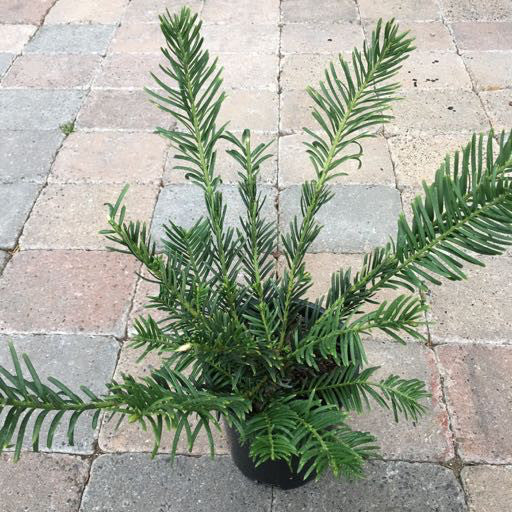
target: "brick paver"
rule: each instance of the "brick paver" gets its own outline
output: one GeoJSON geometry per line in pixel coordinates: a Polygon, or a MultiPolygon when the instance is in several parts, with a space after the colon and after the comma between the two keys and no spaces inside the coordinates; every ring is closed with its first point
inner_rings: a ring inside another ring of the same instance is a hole
{"type": "Polygon", "coordinates": [[[112,131],[102,131],[100,132],[76,132],[67,137],[55,161],[49,180],[62,183],[158,183],[162,176],[167,148],[167,142],[156,134],[112,131]]]}
{"type": "Polygon", "coordinates": [[[79,129],[100,129],[117,130],[117,129],[134,131],[141,130],[153,130],[157,125],[167,128],[174,126],[175,122],[162,112],[158,110],[148,102],[147,95],[143,90],[95,90],[90,94],[81,110],[77,123],[79,129]]]}
{"type": "MultiPolygon", "coordinates": [[[[305,127],[314,127],[306,85],[317,85],[325,64],[368,40],[377,19],[395,17],[416,39],[417,50],[399,73],[404,99],[393,108],[397,120],[362,145],[365,152],[360,170],[352,161],[343,165],[348,175],[334,181],[336,197],[318,216],[325,226],[305,265],[316,281],[309,296],[325,294],[332,272],[341,267],[361,265],[363,251],[388,240],[394,234],[396,217],[401,208],[410,215],[409,201],[434,174],[445,154],[468,142],[471,131],[512,128],[512,4],[507,0],[257,0],[82,0],[0,1],[0,358],[4,362],[6,338],[30,353],[43,374],[51,373],[70,383],[97,386],[126,372],[143,375],[159,358],[151,355],[142,365],[134,362],[138,354],[128,347],[132,319],[141,314],[162,315],[143,306],[155,287],[134,275],[140,266],[128,257],[107,252],[97,231],[107,225],[103,202],[114,200],[124,183],[132,185],[128,194],[129,216],[150,222],[157,237],[168,219],[188,226],[204,212],[200,191],[185,183],[166,141],[151,133],[156,126],[175,127],[173,119],[150,104],[143,86],[156,87],[148,74],[163,62],[158,14],[187,5],[202,15],[206,44],[224,67],[224,86],[228,94],[221,116],[235,132],[251,127],[254,143],[274,139],[273,157],[264,164],[259,177],[267,198],[265,214],[284,226],[298,210],[299,184],[315,176],[302,147],[305,127]]],[[[198,439],[193,458],[179,456],[174,468],[163,454],[151,462],[147,453],[152,447],[151,436],[125,423],[118,429],[104,420],[98,433],[81,423],[76,447],[67,447],[60,431],[54,450],[69,454],[25,454],[18,466],[11,464],[9,452],[0,457],[0,509],[4,512],[32,511],[215,510],[382,510],[509,512],[512,456],[509,439],[511,388],[510,256],[489,259],[487,269],[470,269],[471,281],[436,288],[426,297],[432,308],[424,331],[430,344],[410,343],[404,348],[381,338],[366,341],[370,362],[383,365],[382,376],[391,372],[425,379],[432,395],[427,416],[416,424],[402,422],[396,427],[387,413],[378,410],[353,420],[353,425],[378,433],[384,460],[368,464],[368,480],[349,484],[325,478],[298,491],[284,492],[251,484],[239,474],[226,454],[211,463],[204,438],[198,439]]],[[[217,158],[231,226],[244,211],[235,186],[238,170],[221,142],[217,158]]],[[[218,434],[219,452],[228,453],[222,434],[218,434]]],[[[391,299],[396,292],[386,290],[378,298],[391,299]]],[[[162,451],[169,451],[169,439],[163,440],[162,451]]]]}
{"type": "Polygon", "coordinates": [[[459,455],[465,461],[479,463],[512,463],[512,446],[510,442],[510,423],[512,419],[512,412],[510,405],[512,398],[512,384],[510,380],[510,370],[512,362],[512,346],[494,346],[487,344],[469,344],[467,345],[445,345],[436,349],[440,361],[441,373],[444,378],[447,406],[450,413],[459,455]]]}
{"type": "Polygon", "coordinates": [[[15,254],[0,279],[0,331],[7,333],[51,333],[49,332],[108,334],[120,336],[124,334],[126,318],[135,281],[134,273],[138,267],[132,259],[125,256],[101,251],[22,251],[15,254]],[[93,271],[96,279],[90,279],[93,271]]]}
{"type": "Polygon", "coordinates": [[[2,84],[6,87],[25,87],[59,89],[84,88],[90,85],[93,76],[98,67],[101,59],[97,56],[71,55],[50,55],[28,54],[19,57],[4,78],[2,84]]]}

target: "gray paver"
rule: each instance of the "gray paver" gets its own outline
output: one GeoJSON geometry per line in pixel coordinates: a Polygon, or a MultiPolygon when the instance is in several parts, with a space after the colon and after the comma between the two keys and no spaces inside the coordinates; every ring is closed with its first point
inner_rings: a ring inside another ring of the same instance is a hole
{"type": "Polygon", "coordinates": [[[0,250],[0,273],[2,272],[9,258],[9,253],[8,253],[5,251],[0,250]]]}
{"type": "Polygon", "coordinates": [[[70,24],[53,25],[43,26],[33,39],[27,45],[25,49],[27,53],[69,53],[74,54],[95,53],[104,54],[115,29],[114,25],[70,24]]]}
{"type": "Polygon", "coordinates": [[[153,460],[146,454],[124,454],[119,456],[111,455],[101,455],[93,464],[89,483],[85,491],[80,512],[100,511],[105,512],[139,511],[152,512],[208,512],[212,511],[237,512],[249,509],[254,512],[270,512],[272,488],[251,482],[244,477],[232,463],[230,457],[222,456],[213,461],[208,457],[177,457],[173,467],[169,461],[169,457],[159,456],[153,460]]]}
{"type": "Polygon", "coordinates": [[[0,221],[0,248],[13,249],[15,246],[18,236],[36,198],[40,185],[29,183],[21,183],[17,184],[0,184],[0,221]]]}
{"type": "MultiPolygon", "coordinates": [[[[12,341],[19,355],[26,353],[30,358],[44,383],[47,377],[52,376],[60,380],[83,398],[88,398],[78,389],[82,385],[88,386],[95,394],[105,393],[107,387],[103,385],[111,379],[117,359],[118,345],[115,339],[106,337],[96,337],[81,335],[6,336],[2,335],[0,339],[0,364],[9,370],[14,371],[8,349],[7,342],[12,341]]],[[[86,413],[78,420],[75,432],[75,444],[71,447],[67,441],[67,421],[70,415],[65,415],[59,427],[56,431],[52,450],[61,452],[82,453],[92,453],[97,432],[93,431],[91,423],[93,413],[86,413]]],[[[47,430],[50,423],[50,416],[41,430],[40,449],[45,451],[47,430]]],[[[31,445],[31,437],[27,434],[25,438],[24,446],[29,449],[31,445]]],[[[27,427],[27,432],[31,432],[31,427],[36,418],[35,414],[27,427]]]]}
{"type": "Polygon", "coordinates": [[[27,181],[44,182],[48,173],[55,154],[61,143],[64,136],[61,131],[41,131],[6,131],[0,132],[0,182],[27,181]]]}
{"type": "MultiPolygon", "coordinates": [[[[189,228],[202,216],[206,215],[202,190],[197,186],[189,184],[173,185],[162,189],[155,209],[151,231],[154,238],[159,248],[161,248],[160,238],[163,234],[163,225],[171,220],[175,223],[184,227],[189,228]]],[[[239,226],[239,217],[245,215],[245,209],[236,185],[222,185],[221,190],[224,196],[224,202],[227,207],[226,226],[239,226]]],[[[277,212],[274,205],[276,192],[274,188],[269,186],[261,186],[259,190],[267,197],[263,210],[263,216],[271,220],[277,220],[277,212]]]]}
{"type": "Polygon", "coordinates": [[[367,465],[366,479],[354,481],[338,480],[331,477],[324,478],[317,482],[312,482],[300,488],[289,491],[274,489],[273,512],[293,511],[319,511],[326,512],[343,511],[378,512],[462,512],[466,510],[462,491],[453,473],[448,469],[438,465],[401,462],[376,462],[367,465]]]}
{"type": "Polygon", "coordinates": [[[24,89],[6,90],[0,90],[0,129],[15,130],[26,130],[35,129],[48,130],[57,129],[61,124],[74,120],[85,92],[74,90],[54,90],[24,89]]]}
{"type": "Polygon", "coordinates": [[[0,456],[0,502],[2,512],[70,512],[78,509],[82,492],[88,477],[89,462],[77,456],[50,454],[25,454],[17,464],[12,461],[12,455],[6,453],[0,456]]]}
{"type": "Polygon", "coordinates": [[[14,54],[8,53],[0,53],[0,77],[5,73],[11,64],[15,56],[14,54]]]}
{"type": "MultiPolygon", "coordinates": [[[[387,242],[390,236],[394,236],[396,232],[396,224],[401,208],[400,196],[398,191],[390,187],[378,186],[352,185],[348,186],[334,186],[335,197],[321,209],[317,216],[318,221],[325,226],[311,247],[310,252],[362,252],[387,242]]],[[[294,215],[300,215],[300,201],[301,187],[295,186],[286,189],[281,193],[279,201],[281,229],[286,229],[294,215]]]]}

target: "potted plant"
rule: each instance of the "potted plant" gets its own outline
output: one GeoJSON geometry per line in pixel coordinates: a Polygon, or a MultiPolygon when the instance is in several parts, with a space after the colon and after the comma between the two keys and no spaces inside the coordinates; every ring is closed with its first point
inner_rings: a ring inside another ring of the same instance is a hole
{"type": "Polygon", "coordinates": [[[350,411],[362,412],[372,402],[391,410],[394,416],[415,420],[426,410],[421,401],[428,395],[423,382],[394,375],[375,381],[376,368],[367,366],[362,335],[380,330],[401,344],[405,335],[419,341],[426,307],[417,293],[444,280],[464,279],[463,263],[482,264],[477,255],[500,254],[512,243],[512,138],[500,135],[496,157],[493,133],[472,137],[464,148],[442,163],[431,186],[424,183],[425,196],[412,202],[412,223],[400,215],[396,240],[370,251],[357,273],[344,268],[333,274],[329,292],[312,303],[305,299],[312,280],[304,265],[305,255],[321,229],[314,216],[333,195],[329,185],[345,161],[362,159],[361,140],[372,135],[375,127],[392,120],[388,109],[396,97],[398,85],[390,82],[413,47],[406,33],[400,33],[395,21],[377,25],[369,44],[353,52],[350,64],[341,58],[329,66],[319,87],[307,89],[315,104],[316,131],[306,130],[311,139],[306,146],[316,177],[302,185],[301,215],[293,220],[287,232],[278,236],[276,226],[261,215],[265,199],[258,190],[258,175],[262,162],[269,157],[269,144],[252,145],[249,130],[238,137],[215,122],[225,96],[221,89],[221,72],[204,47],[198,17],[185,8],[178,14],[161,16],[161,27],[166,40],[164,73],[167,81],[155,77],[163,92],[150,92],[155,103],[178,121],[179,129],[158,128],[158,132],[172,142],[181,171],[203,191],[207,214],[188,230],[168,221],[159,254],[145,224],[125,221],[124,192],[109,209],[109,229],[103,232],[115,245],[112,250],[132,254],[146,267],[150,279],[159,285],[159,294],[149,298],[151,307],[163,312],[165,318],[158,322],[149,315],[136,320],[133,347],[160,354],[162,367],[139,381],[128,374],[109,384],[106,395],[99,397],[84,387],[75,392],[53,377],[44,384],[26,354],[20,358],[11,345],[12,370],[0,367],[1,450],[14,445],[15,458],[19,458],[30,417],[33,449],[37,451],[43,425],[48,425],[47,443],[50,447],[56,427],[66,419],[70,444],[78,418],[86,411],[94,411],[92,424],[96,427],[102,413],[136,422],[154,432],[156,454],[163,436],[173,435],[172,454],[176,452],[178,440],[184,435],[191,449],[200,431],[206,432],[213,455],[214,445],[211,429],[225,424],[235,462],[248,477],[287,488],[294,487],[329,470],[336,475],[362,476],[364,460],[377,454],[376,440],[371,434],[351,430],[346,420],[350,411]],[[220,178],[215,174],[216,144],[222,137],[232,144],[228,152],[239,164],[239,191],[246,209],[236,228],[227,225],[220,178]],[[393,301],[377,303],[375,294],[384,288],[403,290],[393,301]],[[276,272],[278,255],[286,264],[283,273],[276,272]]]}

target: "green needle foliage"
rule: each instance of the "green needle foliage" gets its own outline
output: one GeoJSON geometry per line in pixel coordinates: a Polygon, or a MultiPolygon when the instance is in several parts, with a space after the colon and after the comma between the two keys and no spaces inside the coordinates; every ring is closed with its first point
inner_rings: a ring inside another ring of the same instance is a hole
{"type": "Polygon", "coordinates": [[[161,368],[140,380],[125,374],[120,381],[108,383],[108,392],[99,397],[84,387],[75,392],[53,377],[45,384],[24,354],[21,361],[11,346],[12,368],[0,367],[0,449],[13,448],[18,458],[26,435],[37,451],[44,426],[49,448],[59,424],[66,422],[70,444],[80,415],[91,410],[95,427],[102,413],[135,422],[154,433],[156,453],[163,438],[170,435],[173,455],[183,435],[191,449],[199,433],[205,431],[214,454],[213,428],[220,428],[221,419],[237,430],[257,464],[270,460],[299,461],[299,468],[318,475],[329,469],[336,475],[361,476],[365,460],[378,452],[374,436],[349,429],[348,412],[362,413],[373,404],[389,409],[394,416],[416,421],[426,409],[422,402],[428,395],[423,382],[394,375],[379,380],[376,367],[367,367],[363,336],[380,331],[400,344],[406,337],[420,340],[425,308],[418,292],[447,280],[465,279],[464,264],[483,265],[479,255],[500,255],[512,242],[512,136],[473,135],[466,146],[443,161],[432,184],[424,184],[424,195],[412,202],[412,221],[399,217],[396,239],[366,255],[361,270],[341,269],[332,276],[330,291],[312,303],[304,299],[313,282],[303,260],[322,228],[315,215],[333,197],[330,181],[342,174],[342,163],[363,158],[361,140],[373,136],[376,127],[391,121],[390,107],[397,98],[399,85],[391,81],[413,48],[411,39],[393,21],[377,24],[369,44],[353,51],[351,60],[330,63],[319,86],[307,89],[315,105],[313,116],[316,125],[305,145],[316,176],[302,185],[301,215],[292,220],[286,233],[278,233],[276,225],[262,216],[266,199],[258,189],[259,172],[272,143],[253,145],[249,129],[238,136],[216,122],[225,96],[221,89],[221,69],[205,48],[198,18],[184,7],[179,14],[160,17],[166,44],[158,92],[148,91],[154,103],[176,120],[178,129],[158,128],[158,132],[172,142],[179,170],[203,191],[207,214],[188,230],[168,220],[159,253],[145,223],[125,221],[124,190],[116,203],[109,205],[109,228],[103,232],[115,251],[131,254],[145,266],[151,281],[159,285],[159,293],[148,300],[164,319],[157,321],[149,314],[136,320],[133,347],[161,355],[161,368]],[[229,154],[239,166],[239,192],[246,210],[237,227],[227,227],[226,208],[216,170],[217,144],[221,138],[230,143],[229,154]],[[375,295],[384,288],[403,290],[394,300],[377,303],[375,295]],[[282,254],[287,268],[279,275],[276,270],[276,255],[282,254]]]}

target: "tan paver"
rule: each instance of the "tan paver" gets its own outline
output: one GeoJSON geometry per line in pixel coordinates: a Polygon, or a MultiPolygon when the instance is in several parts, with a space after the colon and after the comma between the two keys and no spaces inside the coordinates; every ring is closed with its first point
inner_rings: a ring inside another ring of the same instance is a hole
{"type": "Polygon", "coordinates": [[[162,111],[151,103],[149,94],[141,90],[94,90],[88,97],[79,113],[77,125],[79,128],[92,129],[104,129],[149,130],[153,131],[156,126],[162,126],[167,128],[174,125],[173,119],[169,114],[162,111]]]}
{"type": "Polygon", "coordinates": [[[431,292],[431,329],[433,343],[474,341],[472,342],[509,342],[512,338],[512,319],[510,313],[512,309],[512,296],[510,292],[512,284],[512,258],[507,256],[482,258],[487,267],[466,266],[468,281],[448,282],[446,286],[432,287],[431,292]]]}
{"type": "MultiPolygon", "coordinates": [[[[23,249],[89,249],[104,250],[110,243],[98,232],[109,227],[106,221],[107,211],[104,203],[115,203],[122,189],[122,185],[88,184],[52,184],[45,188],[37,201],[25,226],[20,245],[23,249]]],[[[132,185],[125,197],[125,201],[128,211],[128,220],[140,220],[149,221],[156,201],[158,187],[154,185],[132,185]]]]}
{"type": "MultiPolygon", "coordinates": [[[[362,143],[364,154],[361,160],[361,168],[358,168],[358,162],[354,160],[347,161],[338,168],[339,172],[344,172],[348,175],[334,178],[330,183],[343,184],[377,184],[395,186],[395,179],[392,163],[386,141],[381,135],[375,138],[367,139],[362,143]]],[[[280,137],[279,141],[280,161],[279,184],[281,188],[302,183],[315,177],[315,171],[307,153],[304,142],[310,140],[309,136],[303,133],[280,137]]],[[[356,152],[358,148],[353,148],[356,152]]]]}
{"type": "MultiPolygon", "coordinates": [[[[272,23],[277,24],[279,18],[280,2],[277,0],[260,0],[256,1],[250,0],[240,0],[233,2],[230,0],[216,0],[212,2],[205,2],[204,7],[201,11],[201,18],[207,23],[224,23],[228,24],[239,23],[242,21],[250,23],[272,23]]],[[[199,10],[196,6],[196,11],[199,10]]]]}
{"type": "Polygon", "coordinates": [[[90,55],[49,55],[28,54],[18,57],[2,81],[2,85],[6,87],[21,87],[44,88],[85,88],[89,86],[96,70],[100,67],[101,57],[90,55]]]}
{"type": "MultiPolygon", "coordinates": [[[[415,38],[414,44],[418,50],[425,51],[455,51],[455,46],[451,35],[447,27],[441,22],[426,22],[404,21],[399,20],[400,29],[410,31],[410,36],[415,38]]],[[[370,34],[374,26],[374,22],[365,22],[364,25],[366,33],[370,34]]]]}
{"type": "Polygon", "coordinates": [[[464,52],[462,56],[477,90],[488,90],[490,91],[512,87],[512,69],[509,64],[512,60],[512,51],[489,51],[485,52],[475,51],[464,52]]]}
{"type": "Polygon", "coordinates": [[[392,16],[399,20],[426,21],[440,20],[440,12],[439,3],[434,0],[382,0],[378,2],[371,0],[358,0],[358,4],[362,19],[376,21],[380,18],[387,20],[392,16]]]}
{"type": "Polygon", "coordinates": [[[58,182],[87,183],[158,183],[162,176],[168,143],[164,138],[155,134],[144,133],[107,132],[73,132],[65,141],[57,156],[49,180],[58,182]]]}
{"type": "Polygon", "coordinates": [[[33,25],[22,25],[24,24],[16,25],[11,25],[7,24],[5,25],[0,24],[0,52],[15,53],[19,53],[35,32],[37,27],[33,25]]]}
{"type": "Polygon", "coordinates": [[[278,99],[273,91],[261,90],[232,90],[224,103],[218,119],[219,125],[229,121],[229,129],[239,131],[249,127],[254,132],[277,132],[278,126],[278,99]]]}
{"type": "Polygon", "coordinates": [[[0,19],[2,23],[20,23],[38,25],[41,23],[47,12],[56,0],[38,0],[34,2],[30,2],[23,0],[8,0],[0,3],[0,19]]]}
{"type": "Polygon", "coordinates": [[[115,32],[110,50],[115,53],[134,53],[138,54],[155,53],[160,53],[160,48],[165,45],[165,40],[158,23],[133,23],[125,22],[115,32]]]}
{"type": "MultiPolygon", "coordinates": [[[[145,317],[150,316],[156,321],[159,321],[165,319],[165,313],[154,308],[148,308],[150,296],[157,296],[159,293],[159,286],[155,283],[142,278],[138,280],[128,320],[128,333],[131,338],[136,331],[134,325],[134,321],[141,316],[145,317]]],[[[152,279],[150,273],[145,269],[142,270],[142,275],[146,278],[152,279]]],[[[126,350],[125,351],[130,355],[130,351],[126,350]]]]}
{"type": "Polygon", "coordinates": [[[6,333],[74,333],[78,332],[87,333],[123,335],[129,306],[135,283],[135,272],[138,268],[137,263],[131,258],[124,255],[102,251],[23,251],[15,254],[0,279],[0,331],[6,333]]]}
{"type": "Polygon", "coordinates": [[[195,12],[200,12],[203,4],[203,0],[173,0],[171,5],[169,0],[132,0],[129,4],[124,17],[124,21],[132,23],[133,22],[150,22],[155,23],[159,22],[158,17],[168,9],[171,13],[176,12],[183,6],[187,6],[195,12]]]}
{"type": "MultiPolygon", "coordinates": [[[[333,273],[342,269],[347,271],[350,267],[353,276],[362,269],[364,254],[307,253],[305,259],[306,269],[312,275],[313,283],[307,294],[308,298],[313,299],[319,298],[327,293],[331,286],[331,278],[333,273]]],[[[375,300],[380,301],[391,301],[399,295],[407,292],[404,290],[383,289],[376,294],[375,300]]],[[[381,332],[375,332],[370,335],[365,335],[362,337],[369,340],[375,336],[379,341],[388,340],[388,336],[381,332]]],[[[368,312],[374,310],[377,306],[369,303],[361,307],[361,312],[368,312]]],[[[279,271],[282,272],[284,267],[284,262],[281,257],[279,261],[279,271]]],[[[420,329],[426,338],[427,334],[426,327],[421,327],[420,329]]],[[[407,334],[404,339],[408,339],[407,334]]]]}
{"type": "Polygon", "coordinates": [[[397,185],[399,189],[411,188],[417,191],[422,191],[422,182],[431,183],[437,170],[443,162],[445,156],[459,149],[471,141],[471,134],[419,134],[415,135],[407,134],[390,137],[388,142],[393,160],[397,181],[397,185]]]}
{"type": "Polygon", "coordinates": [[[244,24],[233,24],[228,25],[220,24],[205,24],[203,28],[203,35],[209,51],[215,54],[220,53],[240,53],[245,55],[252,54],[260,55],[263,54],[273,54],[277,53],[279,41],[279,34],[275,24],[248,23],[244,24]]]}
{"type": "Polygon", "coordinates": [[[510,379],[512,364],[512,347],[471,344],[464,345],[444,345],[436,349],[440,363],[440,368],[443,379],[445,395],[458,450],[460,457],[466,462],[512,463],[512,446],[510,442],[510,424],[512,420],[512,412],[510,405],[512,398],[512,387],[510,379]]]}
{"type": "Polygon", "coordinates": [[[318,129],[319,127],[312,116],[313,107],[314,103],[305,90],[292,90],[290,91],[285,91],[281,94],[280,115],[280,130],[287,134],[295,132],[302,131],[305,127],[311,129],[318,129]]]}
{"type": "Polygon", "coordinates": [[[489,122],[481,107],[480,100],[475,93],[468,91],[441,91],[437,90],[427,91],[411,91],[404,92],[402,101],[393,107],[395,119],[392,123],[385,125],[385,132],[392,134],[398,134],[408,132],[450,133],[463,132],[469,133],[489,130],[489,122]]]}
{"type": "MultiPolygon", "coordinates": [[[[150,54],[126,54],[111,54],[104,62],[101,72],[94,83],[93,88],[134,88],[140,90],[147,87],[157,90],[158,86],[150,74],[153,73],[160,78],[164,76],[158,65],[162,64],[165,65],[165,59],[160,53],[150,54]]],[[[171,79],[167,77],[165,83],[170,83],[171,79]]]]}
{"type": "Polygon", "coordinates": [[[241,67],[240,55],[233,53],[218,53],[219,63],[223,68],[223,86],[227,89],[263,89],[270,90],[276,93],[278,85],[279,59],[276,54],[251,55],[245,58],[241,67]]]}
{"type": "Polygon", "coordinates": [[[492,126],[496,132],[500,132],[504,129],[506,132],[510,131],[512,124],[512,89],[503,89],[505,90],[493,91],[485,91],[480,93],[480,95],[490,118],[492,126]]]}
{"type": "Polygon", "coordinates": [[[463,469],[461,473],[462,482],[468,496],[469,512],[509,512],[512,501],[512,466],[483,466],[468,466],[463,469]]]}
{"type": "Polygon", "coordinates": [[[364,39],[364,35],[361,26],[357,24],[316,23],[314,24],[285,24],[282,30],[282,38],[281,49],[284,54],[291,53],[325,53],[330,54],[337,53],[341,51],[352,51],[353,47],[362,45],[364,39]]]}
{"type": "Polygon", "coordinates": [[[323,0],[320,7],[318,3],[314,0],[284,0],[281,5],[283,20],[286,23],[301,23],[305,22],[309,23],[328,22],[356,22],[358,17],[355,3],[350,0],[323,0]]]}
{"type": "MultiPolygon", "coordinates": [[[[318,87],[320,80],[324,80],[324,72],[331,62],[339,69],[339,60],[338,56],[339,52],[335,52],[330,54],[295,53],[284,55],[281,61],[281,69],[280,82],[281,86],[284,91],[295,90],[304,90],[307,86],[318,87]]],[[[350,52],[342,52],[343,57],[349,62],[351,62],[351,56],[350,52]]]]}
{"type": "MultiPolygon", "coordinates": [[[[262,163],[258,182],[268,184],[276,184],[277,180],[277,160],[278,146],[275,134],[260,134],[251,132],[251,143],[253,148],[262,143],[267,143],[273,140],[273,144],[269,147],[268,152],[274,156],[262,163]]],[[[239,180],[240,164],[225,152],[228,149],[232,149],[232,144],[222,140],[217,145],[216,173],[222,178],[223,183],[228,184],[236,184],[239,180]]],[[[182,165],[182,161],[178,161],[174,158],[175,150],[171,148],[169,152],[164,175],[164,185],[175,183],[188,183],[185,177],[185,171],[173,169],[177,165],[182,165]]]]}
{"type": "Polygon", "coordinates": [[[480,51],[491,50],[512,50],[512,22],[482,22],[459,22],[453,23],[452,27],[458,46],[462,50],[476,50],[480,51]]]}
{"type": "Polygon", "coordinates": [[[442,0],[442,6],[444,15],[447,20],[452,21],[504,21],[512,19],[512,6],[508,0],[442,0]]]}
{"type": "Polygon", "coordinates": [[[108,0],[107,2],[103,0],[81,0],[77,2],[73,0],[58,0],[57,2],[49,12],[45,19],[45,24],[60,23],[86,23],[84,22],[107,24],[116,24],[120,19],[128,4],[128,0],[108,0]]]}
{"type": "Polygon", "coordinates": [[[396,79],[404,89],[409,90],[454,89],[457,90],[461,89],[472,90],[472,85],[470,79],[463,62],[462,58],[454,52],[439,51],[431,52],[417,50],[411,54],[396,77],[396,79]]]}
{"type": "Polygon", "coordinates": [[[427,413],[416,422],[401,417],[398,424],[394,422],[392,412],[372,403],[372,410],[361,415],[353,414],[350,423],[351,427],[358,430],[368,431],[376,435],[384,458],[414,461],[433,461],[442,462],[452,459],[454,455],[453,442],[449,427],[449,418],[442,400],[441,382],[433,351],[420,343],[412,341],[404,346],[389,341],[385,343],[373,340],[365,340],[365,348],[370,366],[379,366],[383,367],[374,375],[374,380],[380,380],[391,374],[410,379],[416,378],[424,381],[432,397],[422,402],[427,408],[427,413]]]}

